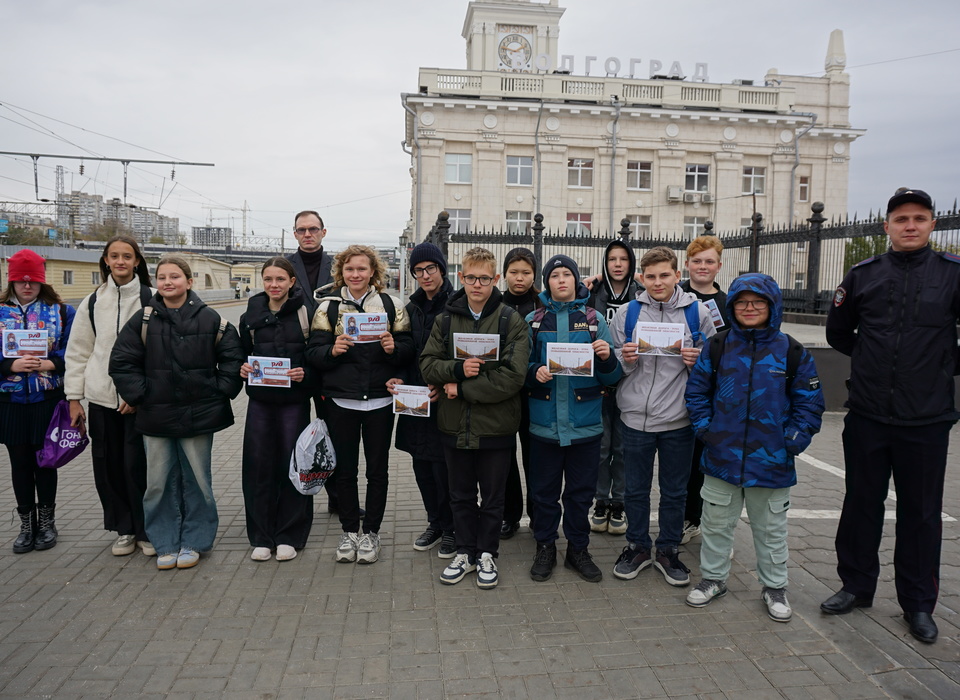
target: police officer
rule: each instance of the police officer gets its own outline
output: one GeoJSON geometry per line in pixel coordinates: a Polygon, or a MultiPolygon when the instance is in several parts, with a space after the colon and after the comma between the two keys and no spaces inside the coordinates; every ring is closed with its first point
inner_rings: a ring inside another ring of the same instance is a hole
{"type": "Polygon", "coordinates": [[[852,358],[843,441],[846,470],[846,491],[835,543],[842,589],[820,605],[825,614],[843,614],[872,604],[880,568],[878,555],[890,476],[894,478],[897,496],[897,517],[894,559],[897,596],[912,635],[921,642],[934,643],[939,632],[931,614],[937,602],[941,541],[941,512],[949,432],[960,416],[954,405],[954,375],[957,363],[957,323],[960,318],[960,256],[936,251],[928,243],[935,225],[932,198],[921,190],[902,188],[889,200],[884,228],[890,239],[890,250],[853,266],[837,289],[827,320],[826,337],[831,346],[852,358]]]}

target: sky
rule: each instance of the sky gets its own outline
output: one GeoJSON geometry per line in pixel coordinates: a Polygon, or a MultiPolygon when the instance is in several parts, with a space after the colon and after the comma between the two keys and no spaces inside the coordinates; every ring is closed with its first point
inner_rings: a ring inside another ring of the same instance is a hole
{"type": "MultiPolygon", "coordinates": [[[[207,223],[241,230],[244,202],[250,235],[279,237],[285,227],[288,245],[293,214],[303,208],[321,211],[332,247],[360,242],[394,246],[411,215],[410,157],[403,152],[404,118],[400,94],[417,91],[418,67],[465,68],[465,41],[461,35],[467,0],[372,0],[262,3],[245,0],[170,0],[160,3],[99,0],[4,2],[3,60],[0,64],[0,150],[215,163],[215,167],[177,166],[174,178],[168,165],[130,165],[127,202],[179,217],[181,230],[207,223]]],[[[761,82],[770,67],[787,74],[822,75],[830,31],[843,29],[851,87],[851,126],[868,132],[851,145],[849,214],[877,211],[899,185],[927,189],[941,208],[952,208],[960,192],[960,130],[956,126],[960,105],[960,14],[945,0],[916,4],[879,0],[869,3],[816,0],[795,4],[767,0],[655,2],[644,0],[561,0],[560,53],[576,55],[575,73],[582,73],[583,56],[619,57],[626,69],[630,60],[679,62],[689,76],[697,62],[708,63],[710,82],[727,83],[739,77],[761,82]]],[[[38,173],[40,198],[54,198],[56,164],[65,167],[65,189],[122,198],[124,173],[119,163],[80,162],[42,158],[38,173]]],[[[35,201],[32,160],[0,155],[0,201],[35,201]]]]}

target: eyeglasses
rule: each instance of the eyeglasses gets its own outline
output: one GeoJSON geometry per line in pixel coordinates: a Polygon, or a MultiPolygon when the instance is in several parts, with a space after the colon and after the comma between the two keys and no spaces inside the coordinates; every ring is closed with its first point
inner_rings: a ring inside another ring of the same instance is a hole
{"type": "Polygon", "coordinates": [[[492,283],[494,278],[489,276],[485,276],[465,275],[463,278],[464,283],[468,285],[472,285],[479,282],[481,286],[488,286],[492,283]]]}
{"type": "Polygon", "coordinates": [[[419,278],[424,276],[428,276],[432,275],[437,272],[439,268],[437,264],[432,264],[421,268],[416,268],[412,270],[414,277],[419,278]]]}
{"type": "Polygon", "coordinates": [[[301,228],[303,227],[294,229],[294,233],[301,236],[307,233],[316,236],[322,229],[318,227],[313,227],[305,228],[301,228]]]}
{"type": "Polygon", "coordinates": [[[764,299],[760,299],[756,300],[738,300],[733,303],[734,308],[737,310],[744,310],[750,306],[757,310],[763,310],[768,308],[769,302],[764,299]]]}

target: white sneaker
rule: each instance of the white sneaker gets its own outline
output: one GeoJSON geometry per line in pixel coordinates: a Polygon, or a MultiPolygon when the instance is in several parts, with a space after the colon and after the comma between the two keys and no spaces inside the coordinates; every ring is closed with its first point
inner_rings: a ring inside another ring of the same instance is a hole
{"type": "Polygon", "coordinates": [[[380,542],[380,536],[376,533],[364,533],[359,539],[357,549],[357,556],[356,560],[358,564],[370,564],[374,563],[378,560],[381,547],[380,542]]]}
{"type": "Polygon", "coordinates": [[[765,587],[763,588],[762,598],[766,605],[770,619],[779,622],[788,622],[792,617],[792,609],[786,597],[786,588],[781,588],[777,589],[765,587]]]}
{"type": "Polygon", "coordinates": [[[294,559],[298,554],[296,549],[289,545],[281,544],[276,547],[276,557],[277,561],[286,561],[294,559]]]}
{"type": "Polygon", "coordinates": [[[462,580],[466,574],[477,569],[476,563],[472,562],[468,554],[462,554],[458,553],[442,572],[440,579],[442,583],[450,585],[455,584],[462,580]]]}
{"type": "Polygon", "coordinates": [[[494,557],[489,553],[485,552],[480,555],[477,567],[477,587],[485,589],[492,588],[496,586],[498,582],[498,571],[494,557]]]}
{"type": "Polygon", "coordinates": [[[155,549],[150,542],[145,540],[137,541],[137,544],[140,548],[142,552],[145,556],[155,556],[157,553],[155,549]]]}
{"type": "Polygon", "coordinates": [[[336,561],[342,563],[356,562],[357,557],[357,551],[359,538],[358,533],[353,532],[349,533],[345,532],[341,534],[336,554],[336,561]]]}
{"type": "Polygon", "coordinates": [[[125,556],[133,553],[136,549],[136,539],[135,535],[120,535],[111,547],[111,551],[114,556],[125,556]]]}
{"type": "Polygon", "coordinates": [[[271,557],[271,550],[266,547],[257,547],[253,549],[251,555],[251,559],[255,561],[268,561],[271,557]]]}
{"type": "Polygon", "coordinates": [[[718,580],[702,579],[686,598],[686,604],[692,607],[703,607],[707,605],[715,599],[721,597],[727,593],[727,588],[724,582],[718,580]]]}
{"type": "Polygon", "coordinates": [[[689,521],[684,521],[680,544],[687,544],[692,538],[700,535],[701,531],[699,526],[689,521]]]}

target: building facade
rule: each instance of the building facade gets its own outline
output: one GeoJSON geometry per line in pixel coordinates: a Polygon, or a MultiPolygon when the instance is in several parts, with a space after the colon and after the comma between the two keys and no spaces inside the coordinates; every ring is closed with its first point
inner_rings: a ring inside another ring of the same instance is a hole
{"type": "Polygon", "coordinates": [[[233,235],[232,228],[228,227],[202,226],[194,226],[192,229],[192,242],[194,246],[199,246],[215,248],[226,248],[233,245],[233,235]]]}
{"type": "Polygon", "coordinates": [[[125,204],[118,197],[106,200],[100,195],[92,195],[78,191],[74,191],[64,197],[62,205],[57,208],[64,213],[66,219],[62,224],[61,228],[71,229],[79,234],[91,234],[96,228],[112,222],[117,222],[119,227],[129,232],[141,242],[159,242],[161,238],[164,243],[173,244],[180,243],[179,232],[179,219],[175,217],[167,217],[156,212],[125,204]]]}
{"type": "Polygon", "coordinates": [[[580,60],[559,53],[559,25],[564,11],[555,0],[480,0],[469,2],[461,35],[466,39],[467,69],[420,68],[417,92],[403,95],[406,122],[405,147],[411,155],[412,203],[406,238],[420,242],[441,210],[449,211],[452,231],[480,230],[527,231],[538,211],[550,229],[578,236],[608,235],[627,217],[636,237],[668,233],[696,235],[710,219],[718,232],[749,226],[754,210],[762,213],[767,226],[801,221],[809,215],[812,201],[824,202],[828,214],[846,213],[850,144],[865,132],[849,124],[849,85],[841,32],[831,34],[823,77],[787,76],[770,69],[760,86],[746,79],[729,84],[708,83],[704,63],[688,78],[675,63],[668,69],[653,60],[646,76],[637,77],[639,60],[587,57],[582,63],[585,75],[572,74],[580,60]]]}

